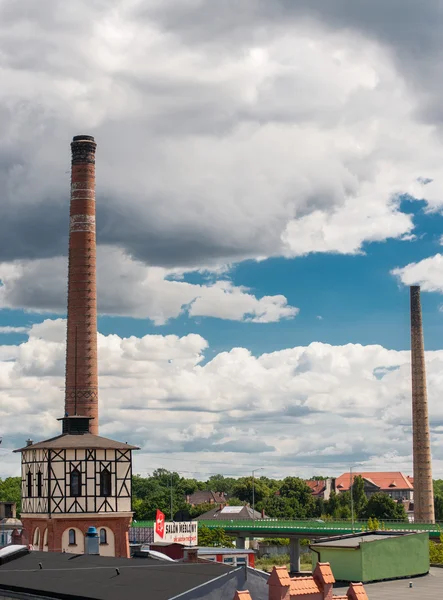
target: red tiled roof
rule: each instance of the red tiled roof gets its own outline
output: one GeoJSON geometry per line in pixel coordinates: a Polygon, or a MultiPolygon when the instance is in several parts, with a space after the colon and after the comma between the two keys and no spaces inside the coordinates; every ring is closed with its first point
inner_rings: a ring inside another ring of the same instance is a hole
{"type": "Polygon", "coordinates": [[[351,583],[347,593],[348,599],[353,600],[368,600],[368,597],[365,589],[362,583],[351,583]]]}
{"type": "MultiPolygon", "coordinates": [[[[405,475],[400,472],[352,472],[353,479],[359,475],[374,484],[382,490],[387,491],[393,488],[392,484],[395,484],[396,489],[403,490],[413,490],[413,478],[405,475]]],[[[336,487],[344,491],[350,489],[351,473],[345,473],[336,479],[336,487]]]]}
{"type": "Polygon", "coordinates": [[[319,594],[320,590],[313,577],[307,576],[309,577],[298,577],[291,580],[290,593],[290,597],[312,594],[319,594]]]}
{"type": "Polygon", "coordinates": [[[277,585],[287,587],[291,586],[291,580],[286,566],[274,566],[274,567],[268,580],[268,585],[272,585],[277,586],[277,585]]]}
{"type": "Polygon", "coordinates": [[[322,563],[318,562],[314,571],[314,577],[319,577],[324,584],[334,584],[335,580],[329,563],[322,563]]]}
{"type": "Polygon", "coordinates": [[[322,480],[306,480],[305,482],[307,486],[311,489],[313,495],[315,495],[319,494],[324,491],[325,487],[325,482],[322,480]]]}
{"type": "Polygon", "coordinates": [[[233,600],[252,600],[251,596],[249,592],[250,591],[244,590],[246,591],[236,591],[236,593],[233,600]]]}

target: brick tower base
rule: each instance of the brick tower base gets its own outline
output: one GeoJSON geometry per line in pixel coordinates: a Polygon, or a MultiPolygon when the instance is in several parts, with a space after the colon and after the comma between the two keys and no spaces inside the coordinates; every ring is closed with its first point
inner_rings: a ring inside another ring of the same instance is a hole
{"type": "Polygon", "coordinates": [[[84,539],[89,527],[93,526],[101,536],[100,555],[129,558],[129,529],[133,516],[120,516],[109,514],[109,516],[101,514],[83,514],[74,515],[58,515],[50,518],[46,515],[35,515],[23,516],[21,520],[26,537],[33,550],[60,552],[69,552],[75,554],[84,554],[84,539]]]}

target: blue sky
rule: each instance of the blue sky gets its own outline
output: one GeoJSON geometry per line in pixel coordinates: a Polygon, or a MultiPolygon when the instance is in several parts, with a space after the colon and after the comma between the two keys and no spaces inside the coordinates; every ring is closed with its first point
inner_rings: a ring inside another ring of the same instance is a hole
{"type": "MultiPolygon", "coordinates": [[[[97,142],[97,208],[100,396],[101,434],[141,445],[135,468],[142,473],[163,465],[200,473],[212,463],[228,474],[265,465],[268,475],[335,473],[358,461],[366,470],[396,468],[411,472],[409,313],[409,285],[421,284],[435,472],[443,473],[443,347],[443,257],[440,253],[443,219],[441,78],[443,14],[435,0],[401,0],[402,20],[393,17],[394,3],[323,0],[321,12],[317,3],[251,0],[239,12],[232,2],[119,0],[109,4],[77,0],[69,22],[62,3],[49,3],[34,12],[30,3],[0,4],[0,50],[5,68],[0,96],[0,412],[4,448],[13,449],[36,430],[41,437],[56,435],[63,405],[70,140],[79,133],[92,134],[97,142]]],[[[0,475],[18,470],[15,456],[0,464],[0,475]]]]}
{"type": "MultiPolygon", "coordinates": [[[[409,349],[409,289],[391,274],[392,269],[419,261],[438,252],[443,228],[443,217],[438,213],[426,212],[422,201],[404,200],[401,207],[403,211],[413,215],[416,239],[412,241],[391,240],[364,244],[360,254],[346,255],[317,253],[295,259],[273,258],[262,261],[247,260],[232,267],[227,274],[235,285],[248,287],[257,297],[280,294],[286,295],[289,304],[299,307],[300,312],[295,318],[273,323],[257,323],[229,321],[208,317],[190,317],[185,314],[159,327],[147,319],[99,316],[98,330],[105,335],[114,333],[124,337],[156,334],[160,335],[198,333],[208,340],[210,348],[206,358],[210,359],[211,355],[238,346],[246,347],[255,355],[296,346],[306,346],[315,340],[336,346],[350,343],[379,344],[389,349],[404,350],[409,349]]],[[[434,350],[440,349],[443,330],[443,313],[438,310],[443,301],[440,293],[422,293],[422,304],[426,349],[434,350]]],[[[18,310],[0,310],[0,326],[28,326],[42,321],[42,315],[18,310]]],[[[15,344],[25,339],[27,334],[0,334],[0,343],[15,344]]],[[[195,284],[205,283],[210,279],[208,275],[188,272],[183,280],[195,284]]],[[[50,313],[43,318],[56,318],[60,316],[50,313]]]]}

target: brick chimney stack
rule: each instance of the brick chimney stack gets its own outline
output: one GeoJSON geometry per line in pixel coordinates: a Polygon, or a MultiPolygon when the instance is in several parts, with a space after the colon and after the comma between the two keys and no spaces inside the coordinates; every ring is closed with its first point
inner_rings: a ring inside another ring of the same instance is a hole
{"type": "Polygon", "coordinates": [[[80,135],[74,137],[71,146],[72,155],[69,245],[68,299],[67,322],[66,377],[65,412],[69,417],[79,415],[91,418],[89,428],[91,433],[98,434],[98,397],[96,275],[95,178],[95,158],[96,144],[92,136],[80,135]]]}
{"type": "Polygon", "coordinates": [[[412,415],[413,437],[413,462],[414,484],[414,521],[418,523],[435,523],[430,439],[426,378],[426,374],[420,293],[420,286],[410,286],[411,335],[411,358],[412,380],[412,415]]]}

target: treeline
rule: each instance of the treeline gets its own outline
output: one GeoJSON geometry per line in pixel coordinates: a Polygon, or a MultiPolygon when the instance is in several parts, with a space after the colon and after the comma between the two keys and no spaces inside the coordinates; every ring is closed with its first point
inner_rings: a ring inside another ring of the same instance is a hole
{"type": "Polygon", "coordinates": [[[210,490],[216,492],[223,492],[228,498],[228,502],[231,506],[248,504],[252,506],[254,489],[255,508],[269,517],[285,519],[352,519],[352,503],[355,519],[403,520],[407,518],[403,504],[397,503],[384,493],[374,494],[368,501],[364,493],[364,484],[362,478],[356,478],[353,488],[352,501],[350,491],[337,494],[332,492],[328,501],[313,497],[310,489],[302,479],[295,477],[287,477],[282,480],[274,480],[263,476],[259,478],[243,477],[238,479],[216,475],[203,482],[195,479],[182,478],[178,473],[160,469],[148,477],[133,476],[133,507],[136,520],[153,520],[158,507],[169,518],[194,518],[213,508],[214,504],[203,504],[192,507],[186,503],[186,496],[200,490],[210,490]]]}
{"type": "MultiPolygon", "coordinates": [[[[180,517],[195,518],[215,506],[210,504],[191,507],[186,503],[186,496],[200,490],[209,490],[226,494],[230,505],[252,505],[254,486],[255,510],[262,511],[269,517],[287,519],[351,519],[351,492],[333,493],[328,501],[313,497],[309,488],[302,479],[295,477],[288,477],[282,480],[271,479],[264,476],[257,478],[248,477],[236,478],[214,475],[204,482],[191,478],[183,478],[178,473],[159,468],[150,476],[133,475],[133,503],[134,517],[137,521],[154,519],[156,510],[161,509],[169,520],[171,516],[171,497],[173,518],[180,517]]],[[[381,520],[405,519],[406,515],[402,504],[397,503],[386,494],[376,493],[367,501],[364,492],[363,480],[357,476],[353,487],[352,500],[355,518],[363,520],[374,518],[381,520]]],[[[10,477],[0,481],[0,500],[16,502],[20,515],[20,477],[10,477]]],[[[443,521],[443,480],[434,480],[436,521],[443,521]]],[[[311,479],[323,479],[317,475],[311,479]]]]}

